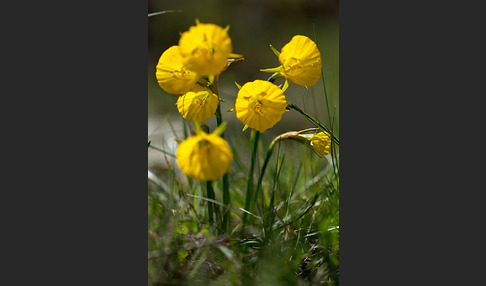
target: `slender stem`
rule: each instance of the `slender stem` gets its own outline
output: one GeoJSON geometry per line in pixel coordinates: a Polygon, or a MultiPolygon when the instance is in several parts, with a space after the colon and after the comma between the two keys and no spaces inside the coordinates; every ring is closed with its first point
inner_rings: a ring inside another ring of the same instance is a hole
{"type": "MultiPolygon", "coordinates": [[[[223,202],[226,206],[230,207],[231,201],[229,190],[229,180],[228,173],[226,173],[223,177],[223,202]]],[[[229,235],[231,232],[231,213],[227,210],[223,213],[222,229],[229,235]]],[[[221,106],[219,103],[217,109],[216,113],[217,123],[218,126],[222,124],[221,106]]],[[[224,132],[220,135],[223,139],[224,137],[224,132]]]]}
{"type": "Polygon", "coordinates": [[[293,109],[300,113],[310,120],[312,124],[324,131],[328,132],[330,135],[332,140],[338,145],[339,145],[339,139],[334,136],[331,130],[322,124],[318,119],[314,119],[313,117],[309,115],[305,112],[300,109],[300,108],[289,102],[287,102],[288,107],[293,109]]]}
{"type": "MultiPolygon", "coordinates": [[[[223,202],[226,206],[230,207],[231,200],[229,190],[229,178],[227,173],[223,177],[223,202]]],[[[226,209],[223,214],[222,229],[229,235],[231,231],[231,213],[226,209]]],[[[216,116],[217,126],[221,125],[223,121],[222,118],[221,105],[219,102],[216,112],[216,116]]],[[[218,92],[218,80],[219,76],[216,76],[214,80],[212,88],[214,93],[219,97],[218,92]]],[[[224,131],[220,136],[224,139],[224,131]]]]}
{"type": "Polygon", "coordinates": [[[170,156],[175,158],[176,156],[176,155],[170,152],[164,150],[151,144],[149,147],[150,148],[154,149],[163,153],[170,156]]]}
{"type": "MultiPolygon", "coordinates": [[[[213,187],[212,186],[212,181],[207,181],[206,183],[207,193],[207,197],[210,199],[215,200],[213,187]]],[[[214,221],[214,214],[213,203],[211,202],[207,202],[208,214],[209,222],[212,224],[214,221]]]]}
{"type": "MultiPolygon", "coordinates": [[[[321,73],[323,89],[325,97],[328,117],[328,121],[330,126],[331,131],[334,131],[334,124],[335,120],[334,115],[331,120],[331,115],[329,107],[329,103],[328,98],[326,86],[325,84],[324,69],[321,69],[321,73]]],[[[336,152],[335,147],[335,146],[332,141],[331,144],[331,157],[333,168],[334,175],[337,176],[337,171],[335,170],[339,170],[339,164],[338,160],[335,161],[336,152]]],[[[318,39],[317,38],[315,26],[314,27],[314,36],[316,44],[319,47],[318,39]]]]}
{"type": "Polygon", "coordinates": [[[225,233],[229,235],[231,232],[231,213],[229,210],[230,205],[231,205],[229,189],[229,183],[228,176],[227,174],[223,176],[223,202],[225,206],[228,206],[228,209],[225,209],[223,213],[223,229],[225,233]]]}
{"type": "Polygon", "coordinates": [[[284,77],[279,73],[275,73],[273,74],[266,80],[272,83],[274,83],[275,79],[279,78],[280,77],[284,77]]]}
{"type": "Polygon", "coordinates": [[[270,158],[273,152],[275,144],[279,141],[278,136],[277,138],[273,140],[268,149],[265,157],[261,172],[258,179],[255,191],[253,202],[251,206],[252,206],[256,203],[256,199],[260,190],[262,181],[263,180],[263,176],[265,172],[267,166],[270,160],[270,158]]]}
{"type": "MultiPolygon", "coordinates": [[[[252,207],[251,209],[253,198],[256,197],[253,193],[253,177],[254,169],[256,154],[260,132],[256,130],[252,129],[250,143],[250,151],[251,155],[249,173],[248,175],[247,188],[245,206],[245,210],[252,212],[252,207]]],[[[243,228],[248,222],[249,217],[246,212],[243,215],[243,228]]]]}
{"type": "MultiPolygon", "coordinates": [[[[324,70],[322,67],[321,71],[321,75],[323,87],[326,103],[327,112],[328,116],[328,120],[330,127],[331,125],[331,131],[333,128],[333,121],[331,121],[328,98],[327,93],[325,82],[324,71],[324,70]]],[[[313,26],[314,32],[314,36],[315,42],[318,48],[319,48],[319,45],[317,37],[316,32],[315,26],[313,26]]],[[[322,66],[324,67],[325,65],[322,66]]]]}

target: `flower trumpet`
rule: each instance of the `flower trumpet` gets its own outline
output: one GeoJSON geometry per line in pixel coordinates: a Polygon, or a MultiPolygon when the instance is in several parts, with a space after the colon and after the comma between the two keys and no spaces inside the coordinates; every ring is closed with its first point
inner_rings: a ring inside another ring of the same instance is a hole
{"type": "Polygon", "coordinates": [[[177,150],[176,155],[177,162],[183,173],[192,178],[202,181],[209,181],[218,179],[228,172],[230,167],[233,155],[227,142],[220,135],[225,131],[226,123],[221,124],[213,133],[208,134],[199,128],[199,124],[195,120],[196,134],[197,135],[189,137],[180,143],[177,150]]]}
{"type": "Polygon", "coordinates": [[[250,127],[258,131],[263,132],[269,128],[273,127],[281,118],[286,109],[287,105],[286,99],[281,89],[271,82],[259,80],[255,80],[255,81],[244,84],[239,91],[234,106],[234,111],[237,118],[245,124],[245,128],[250,127]]]}
{"type": "Polygon", "coordinates": [[[280,52],[271,47],[274,52],[278,57],[281,65],[277,68],[263,69],[260,71],[274,73],[278,73],[282,76],[298,85],[305,86],[312,86],[317,83],[321,76],[322,63],[321,62],[321,55],[316,45],[312,40],[305,36],[297,35],[292,38],[290,42],[285,45],[280,52]]]}
{"type": "Polygon", "coordinates": [[[196,85],[193,89],[178,98],[177,103],[177,107],[180,113],[185,120],[192,121],[197,120],[198,122],[202,122],[206,121],[212,117],[215,113],[217,109],[219,102],[219,97],[210,90],[199,85],[196,85]]]}
{"type": "Polygon", "coordinates": [[[197,74],[187,69],[183,62],[181,53],[178,46],[172,46],[163,53],[159,59],[156,69],[156,76],[159,86],[168,93],[177,96],[187,92],[195,85],[198,80],[197,74]]]}

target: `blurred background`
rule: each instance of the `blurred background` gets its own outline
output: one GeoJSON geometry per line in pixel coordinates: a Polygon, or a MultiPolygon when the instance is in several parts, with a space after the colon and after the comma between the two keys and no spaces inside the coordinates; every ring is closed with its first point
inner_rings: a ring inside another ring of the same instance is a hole
{"type": "MultiPolygon", "coordinates": [[[[148,18],[148,138],[154,145],[175,153],[176,144],[174,132],[181,137],[184,123],[176,107],[177,98],[166,93],[159,87],[155,75],[156,65],[161,54],[170,46],[178,44],[180,34],[194,25],[196,17],[203,23],[213,23],[223,27],[230,25],[229,34],[233,44],[233,52],[244,56],[245,60],[231,65],[219,78],[219,96],[226,101],[222,103],[223,120],[229,123],[225,138],[232,144],[241,143],[242,137],[245,145],[249,141],[250,129],[242,133],[243,124],[235,118],[234,112],[225,112],[232,108],[238,91],[235,81],[241,85],[257,79],[266,80],[271,74],[258,71],[263,68],[271,68],[279,66],[278,58],[269,47],[271,43],[278,51],[296,35],[304,35],[317,42],[322,58],[325,82],[331,113],[336,118],[335,133],[339,135],[338,125],[339,113],[339,39],[338,0],[204,0],[198,1],[190,0],[148,0],[148,13],[170,10],[180,10],[180,12],[159,15],[148,18]]],[[[328,117],[322,79],[317,84],[307,90],[303,87],[291,83],[285,94],[288,101],[307,111],[311,115],[317,117],[329,127],[328,117]]],[[[312,127],[303,116],[292,110],[284,114],[280,122],[263,134],[270,141],[276,136],[284,132],[312,127]]],[[[161,157],[161,152],[148,148],[148,169],[155,173],[161,173],[166,167],[166,162],[161,157]]],[[[213,131],[216,126],[216,119],[212,118],[204,123],[213,131]]],[[[278,85],[283,84],[283,79],[278,79],[274,82],[278,85]]]]}

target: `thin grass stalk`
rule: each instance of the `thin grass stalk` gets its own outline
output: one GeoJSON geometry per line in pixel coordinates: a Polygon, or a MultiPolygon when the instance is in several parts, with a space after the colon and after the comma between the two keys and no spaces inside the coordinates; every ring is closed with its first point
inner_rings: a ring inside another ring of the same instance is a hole
{"type": "MultiPolygon", "coordinates": [[[[228,206],[230,205],[231,199],[229,191],[229,178],[227,172],[223,177],[223,203],[228,206]]],[[[221,226],[225,233],[230,234],[231,230],[231,213],[228,211],[224,211],[223,214],[222,226],[221,226]]],[[[223,122],[222,118],[221,105],[219,101],[216,112],[216,116],[217,126],[220,126],[223,122]]],[[[212,88],[214,93],[219,97],[218,84],[217,86],[219,76],[216,76],[214,80],[212,88]]],[[[224,131],[220,136],[224,139],[224,131]]]]}
{"type": "MultiPolygon", "coordinates": [[[[325,97],[326,103],[327,112],[329,125],[332,132],[334,131],[334,115],[331,119],[330,107],[329,109],[329,103],[326,86],[325,83],[324,71],[325,70],[321,69],[321,74],[323,89],[325,97]]],[[[337,177],[338,166],[338,162],[335,162],[335,157],[336,153],[335,146],[331,141],[331,158],[334,171],[334,172],[337,177]]],[[[316,34],[316,29],[314,24],[313,26],[314,32],[314,36],[317,47],[319,48],[319,46],[316,34]]]]}
{"type": "MultiPolygon", "coordinates": [[[[213,203],[211,202],[207,202],[207,207],[209,223],[212,224],[214,221],[214,212],[213,203]]],[[[215,200],[214,191],[212,185],[212,181],[207,181],[206,184],[207,193],[207,197],[213,200],[215,200]]]]}
{"type": "Polygon", "coordinates": [[[165,154],[174,158],[176,157],[176,155],[170,152],[166,151],[159,147],[155,146],[151,144],[148,147],[161,152],[165,154]]]}
{"type": "Polygon", "coordinates": [[[269,162],[274,149],[275,143],[279,140],[273,140],[269,147],[269,149],[267,150],[263,165],[257,183],[255,191],[253,201],[252,199],[251,207],[253,207],[256,203],[256,199],[257,201],[259,191],[260,191],[263,178],[264,174],[269,162]]]}
{"type": "MultiPolygon", "coordinates": [[[[331,127],[331,131],[333,128],[333,122],[331,119],[330,111],[329,106],[328,97],[326,88],[324,75],[323,68],[321,70],[321,75],[323,87],[326,103],[327,112],[328,116],[328,121],[331,127]]],[[[316,29],[314,23],[313,25],[314,33],[314,37],[316,45],[319,48],[318,40],[316,34],[316,29]]]]}
{"type": "Polygon", "coordinates": [[[287,102],[287,106],[290,108],[295,110],[303,115],[310,120],[312,124],[323,131],[325,131],[329,133],[331,137],[332,140],[338,145],[339,145],[339,139],[335,137],[331,130],[322,124],[318,119],[314,119],[313,117],[309,115],[305,112],[295,105],[289,102],[287,102]]]}
{"type": "MultiPolygon", "coordinates": [[[[253,200],[254,196],[253,191],[253,177],[254,169],[256,154],[260,132],[252,128],[250,143],[250,155],[251,157],[250,162],[250,166],[248,175],[247,188],[245,202],[245,209],[250,212],[253,212],[251,207],[253,200]]],[[[249,218],[248,214],[244,212],[243,219],[243,227],[247,225],[249,218]]]]}

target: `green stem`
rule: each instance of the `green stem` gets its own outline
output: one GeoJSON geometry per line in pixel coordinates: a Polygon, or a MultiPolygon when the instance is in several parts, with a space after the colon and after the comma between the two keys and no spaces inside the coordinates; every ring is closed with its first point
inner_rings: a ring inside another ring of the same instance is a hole
{"type": "Polygon", "coordinates": [[[273,140],[269,147],[266,154],[262,168],[262,170],[259,176],[256,187],[253,201],[251,207],[252,207],[255,205],[256,201],[256,199],[261,188],[261,185],[266,168],[270,160],[270,158],[273,152],[275,144],[279,141],[279,137],[277,137],[277,138],[273,140]]]}
{"type": "MultiPolygon", "coordinates": [[[[229,178],[227,172],[223,177],[223,202],[226,206],[230,207],[231,200],[229,190],[229,178]]],[[[231,231],[231,213],[226,209],[223,214],[222,227],[225,233],[229,235],[231,231]]],[[[217,126],[221,125],[223,121],[222,118],[221,105],[219,102],[216,112],[216,116],[217,126]]],[[[216,76],[213,83],[213,91],[219,98],[218,91],[218,85],[217,87],[218,80],[218,76],[216,76]]],[[[224,139],[224,131],[220,136],[224,139]]]]}
{"type": "Polygon", "coordinates": [[[151,148],[161,152],[165,154],[175,158],[176,156],[176,155],[170,152],[164,150],[160,148],[153,145],[150,145],[149,148],[151,148]]]}
{"type": "Polygon", "coordinates": [[[314,119],[313,117],[309,115],[305,112],[300,109],[300,108],[289,102],[287,102],[287,106],[295,110],[303,115],[311,121],[311,123],[322,130],[328,132],[330,135],[332,140],[338,145],[339,145],[339,139],[334,136],[331,130],[322,124],[318,119],[314,119]]]}
{"type": "MultiPolygon", "coordinates": [[[[214,191],[212,185],[212,181],[207,181],[206,183],[207,193],[207,197],[210,199],[215,200],[214,191]]],[[[207,202],[208,213],[208,217],[211,225],[214,221],[214,214],[213,203],[211,202],[207,202]]]]}
{"type": "MultiPolygon", "coordinates": [[[[248,177],[247,186],[245,206],[245,210],[252,212],[252,207],[251,209],[253,198],[255,197],[253,193],[253,177],[256,154],[260,132],[252,128],[250,143],[250,154],[251,152],[250,167],[248,177]]],[[[243,227],[248,223],[249,215],[245,212],[243,215],[243,227]]]]}
{"type": "Polygon", "coordinates": [[[275,79],[276,79],[280,77],[284,77],[279,73],[278,72],[273,74],[266,80],[272,83],[274,83],[275,79]]]}

